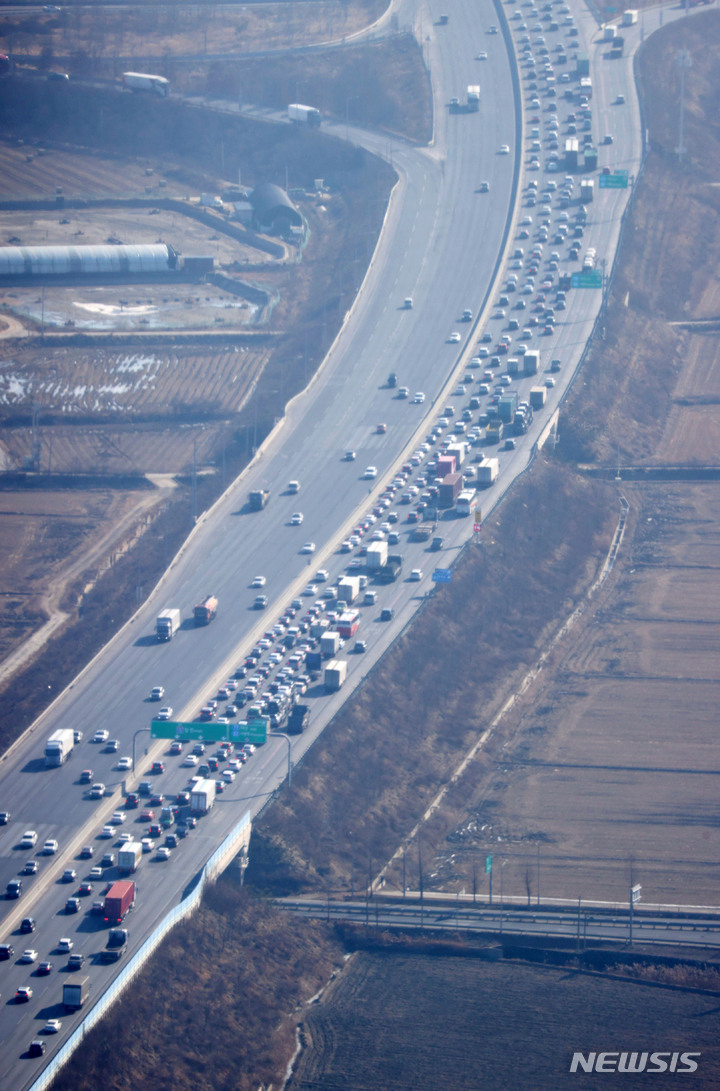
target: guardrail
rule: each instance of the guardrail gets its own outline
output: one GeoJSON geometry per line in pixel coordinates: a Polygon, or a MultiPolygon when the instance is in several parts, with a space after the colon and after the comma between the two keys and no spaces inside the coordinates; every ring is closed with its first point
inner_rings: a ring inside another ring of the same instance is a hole
{"type": "Polygon", "coordinates": [[[161,922],[140,948],[117,978],[92,1008],[64,1045],[31,1086],[29,1091],[45,1091],[84,1040],[86,1034],[96,1026],[125,990],[141,972],[148,960],[171,929],[197,909],[207,883],[213,881],[227,866],[249,840],[252,823],[249,809],[240,821],[227,836],[209,859],[201,872],[196,886],[161,922]]]}

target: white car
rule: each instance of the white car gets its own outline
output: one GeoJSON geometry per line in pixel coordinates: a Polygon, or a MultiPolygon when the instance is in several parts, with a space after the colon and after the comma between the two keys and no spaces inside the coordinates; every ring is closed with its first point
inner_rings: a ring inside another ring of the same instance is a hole
{"type": "Polygon", "coordinates": [[[71,938],[60,938],[57,945],[57,950],[62,953],[68,953],[73,950],[74,943],[71,938]]]}
{"type": "Polygon", "coordinates": [[[291,480],[288,485],[288,492],[293,495],[299,493],[300,489],[300,483],[296,480],[291,480]]]}
{"type": "Polygon", "coordinates": [[[132,757],[126,756],[120,759],[117,765],[117,769],[120,771],[128,771],[132,769],[132,757]]]}
{"type": "Polygon", "coordinates": [[[416,392],[411,403],[416,404],[423,404],[425,400],[425,396],[424,392],[416,392]]]}
{"type": "Polygon", "coordinates": [[[290,520],[290,525],[294,526],[298,526],[302,524],[304,520],[303,512],[292,513],[290,520]]]}
{"type": "Polygon", "coordinates": [[[356,454],[355,450],[349,450],[345,452],[344,459],[346,461],[354,461],[356,458],[356,454]]]}
{"type": "Polygon", "coordinates": [[[421,581],[422,577],[422,570],[417,568],[416,568],[411,571],[410,577],[410,581],[417,582],[421,581]]]}
{"type": "Polygon", "coordinates": [[[314,597],[317,593],[318,589],[316,585],[312,584],[308,584],[305,588],[302,593],[305,596],[310,597],[314,597]]]}
{"type": "Polygon", "coordinates": [[[153,851],[155,847],[155,841],[148,837],[141,838],[142,853],[149,853],[153,851]]]}
{"type": "Polygon", "coordinates": [[[152,688],[150,696],[151,700],[161,700],[165,693],[164,686],[156,686],[152,688]]]}
{"type": "Polygon", "coordinates": [[[250,586],[253,588],[263,588],[266,584],[266,577],[260,575],[255,577],[252,582],[250,586]]]}
{"type": "Polygon", "coordinates": [[[368,466],[365,470],[363,477],[367,480],[374,479],[377,477],[378,473],[376,466],[368,466]]]}
{"type": "Polygon", "coordinates": [[[126,813],[123,811],[118,810],[118,811],[113,812],[112,816],[110,820],[110,824],[116,826],[121,825],[125,822],[126,818],[126,813]]]}
{"type": "Polygon", "coordinates": [[[309,541],[304,544],[300,551],[301,554],[305,555],[314,553],[316,549],[316,545],[313,541],[309,541]]]}
{"type": "Polygon", "coordinates": [[[109,731],[105,729],[100,729],[95,732],[92,738],[92,742],[98,744],[107,742],[109,735],[109,731]]]}
{"type": "Polygon", "coordinates": [[[323,569],[319,569],[315,575],[315,579],[319,582],[324,582],[328,580],[329,574],[327,570],[323,569]]]}
{"type": "Polygon", "coordinates": [[[171,719],[173,712],[172,706],[163,706],[158,712],[155,719],[159,721],[167,721],[171,719]]]}
{"type": "Polygon", "coordinates": [[[227,783],[231,783],[235,780],[235,775],[234,771],[228,768],[223,771],[222,775],[222,779],[227,783]]]}
{"type": "Polygon", "coordinates": [[[115,835],[115,831],[113,826],[107,823],[102,829],[98,837],[105,839],[112,839],[115,835]]]}
{"type": "Polygon", "coordinates": [[[23,964],[30,964],[35,962],[38,957],[38,951],[34,949],[25,949],[20,957],[19,962],[23,964]]]}
{"type": "Polygon", "coordinates": [[[157,859],[165,861],[169,859],[171,854],[170,848],[166,846],[162,846],[157,849],[157,859]]]}
{"type": "Polygon", "coordinates": [[[34,830],[26,830],[23,834],[20,844],[20,848],[24,849],[27,848],[31,848],[35,846],[37,842],[37,832],[34,830]]]}
{"type": "Polygon", "coordinates": [[[486,60],[487,58],[487,52],[485,51],[481,51],[477,54],[475,59],[480,60],[486,60]]]}
{"type": "Polygon", "coordinates": [[[42,1033],[47,1034],[52,1034],[59,1033],[62,1026],[62,1021],[56,1018],[49,1018],[42,1029],[42,1033]]]}
{"type": "Polygon", "coordinates": [[[182,767],[195,767],[198,763],[198,757],[193,754],[188,754],[184,759],[182,763],[182,767]]]}
{"type": "Polygon", "coordinates": [[[43,854],[48,855],[52,855],[57,853],[58,849],[58,844],[57,840],[53,839],[49,839],[44,843],[43,850],[43,854]]]}
{"type": "Polygon", "coordinates": [[[461,336],[459,332],[454,331],[450,335],[448,339],[449,343],[461,343],[461,336]]]}

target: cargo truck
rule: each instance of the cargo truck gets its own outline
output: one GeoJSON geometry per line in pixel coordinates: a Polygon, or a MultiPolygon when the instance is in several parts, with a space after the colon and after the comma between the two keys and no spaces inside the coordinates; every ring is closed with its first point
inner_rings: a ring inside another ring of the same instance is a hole
{"type": "Polygon", "coordinates": [[[462,489],[463,479],[461,473],[453,473],[446,476],[439,485],[437,502],[439,507],[444,508],[449,508],[453,507],[459,494],[462,489]]]}
{"type": "Polygon", "coordinates": [[[527,351],[524,356],[524,374],[528,375],[537,374],[539,367],[539,353],[536,351],[527,351]]]}
{"type": "Polygon", "coordinates": [[[366,561],[367,568],[372,571],[381,569],[387,563],[388,553],[388,545],[384,540],[379,542],[371,542],[367,548],[366,561]]]}
{"type": "Polygon", "coordinates": [[[216,782],[211,779],[203,779],[194,785],[191,792],[190,809],[193,814],[206,814],[212,807],[215,801],[216,787],[216,782]]]}
{"type": "Polygon", "coordinates": [[[504,427],[503,422],[498,419],[489,422],[486,428],[486,442],[491,443],[489,444],[499,443],[503,436],[504,427]]]}
{"type": "Polygon", "coordinates": [[[309,724],[309,706],[302,704],[295,704],[292,709],[287,723],[286,730],[288,734],[301,734],[309,724]]]}
{"type": "Polygon", "coordinates": [[[318,109],[307,105],[299,104],[288,104],[288,117],[290,121],[296,124],[305,125],[312,127],[319,127],[321,123],[321,115],[318,109]]]}
{"type": "Polygon", "coordinates": [[[594,192],[594,179],[585,179],[581,182],[580,193],[580,198],[583,204],[587,204],[593,202],[594,192]]]}
{"type": "Polygon", "coordinates": [[[511,391],[500,397],[498,404],[498,416],[501,421],[506,424],[512,424],[518,404],[518,396],[516,391],[511,391]]]}
{"type": "Polygon", "coordinates": [[[337,590],[337,599],[351,605],[355,601],[359,594],[361,585],[359,576],[347,576],[342,578],[338,581],[337,590]]]}
{"type": "Polygon", "coordinates": [[[603,38],[604,42],[612,42],[616,34],[617,30],[616,25],[612,24],[605,24],[603,31],[603,38]]]}
{"type": "Polygon", "coordinates": [[[499,472],[499,460],[496,458],[485,458],[478,464],[477,473],[477,483],[479,487],[485,488],[489,487],[497,480],[499,472]]]}
{"type": "Polygon", "coordinates": [[[114,928],[109,930],[106,946],[101,953],[100,960],[105,963],[111,963],[119,961],[127,950],[128,933],[126,929],[118,928],[114,928]]]}
{"type": "Polygon", "coordinates": [[[469,85],[467,89],[467,108],[469,112],[477,112],[480,108],[480,85],[469,85]]]}
{"type": "Polygon", "coordinates": [[[82,1008],[89,995],[89,976],[63,983],[63,1005],[67,1011],[76,1011],[82,1008]]]}
{"type": "Polygon", "coordinates": [[[256,489],[249,492],[249,506],[252,511],[258,511],[263,509],[266,506],[271,492],[267,489],[256,489]]]}
{"type": "Polygon", "coordinates": [[[455,473],[457,469],[456,460],[454,456],[443,455],[437,459],[436,476],[442,479],[448,475],[448,474],[455,473]]]}
{"type": "Polygon", "coordinates": [[[140,842],[134,841],[123,844],[118,851],[118,867],[121,873],[132,874],[136,869],[142,857],[142,846],[140,842]]]}
{"type": "Polygon", "coordinates": [[[637,24],[638,18],[638,11],[633,9],[628,9],[623,13],[622,20],[622,26],[631,26],[637,24]]]}
{"type": "Polygon", "coordinates": [[[215,617],[217,613],[218,601],[216,597],[212,596],[208,596],[205,600],[194,607],[194,621],[196,626],[209,624],[215,617]]]}
{"type": "Polygon", "coordinates": [[[163,642],[170,641],[181,625],[181,611],[176,608],[170,608],[162,611],[158,616],[156,620],[156,634],[159,642],[163,642]]]}
{"type": "Polygon", "coordinates": [[[411,535],[412,541],[428,541],[434,533],[437,525],[436,521],[432,520],[425,520],[414,525],[411,535]]]}
{"type": "Polygon", "coordinates": [[[625,40],[623,36],[616,34],[611,44],[610,57],[612,59],[617,59],[623,57],[625,40]]]}
{"type": "Polygon", "coordinates": [[[121,923],[125,915],[133,905],[135,900],[135,882],[131,880],[116,880],[105,895],[104,904],[104,920],[116,925],[121,923]]]}
{"type": "Polygon", "coordinates": [[[547,392],[545,386],[536,386],[531,388],[530,393],[530,404],[533,409],[541,409],[545,404],[547,392]]]}
{"type": "Polygon", "coordinates": [[[333,692],[339,690],[346,680],[347,664],[346,660],[332,660],[325,666],[324,679],[324,683],[326,690],[333,692]]]}
{"type": "Polygon", "coordinates": [[[323,659],[334,659],[340,649],[341,643],[340,632],[331,630],[324,633],[320,640],[320,650],[323,659]]]}
{"type": "Polygon", "coordinates": [[[125,88],[134,92],[147,92],[162,97],[167,97],[170,92],[170,84],[169,80],[161,76],[152,74],[132,72],[125,72],[122,76],[122,83],[125,88]]]}
{"type": "Polygon", "coordinates": [[[389,554],[386,563],[377,573],[378,582],[387,583],[395,582],[402,570],[403,558],[401,554],[389,554]]]}
{"type": "Polygon", "coordinates": [[[590,75],[585,75],[580,78],[579,92],[581,97],[584,97],[589,100],[592,98],[592,81],[590,75]]]}
{"type": "Polygon", "coordinates": [[[344,640],[352,638],[356,633],[360,624],[360,613],[356,610],[350,610],[342,613],[336,622],[339,636],[344,640]]]}
{"type": "Polygon", "coordinates": [[[64,764],[72,752],[74,744],[74,729],[66,728],[57,730],[47,739],[45,750],[45,764],[47,768],[54,767],[58,767],[64,764]]]}
{"type": "Polygon", "coordinates": [[[585,76],[589,76],[590,69],[589,60],[589,56],[587,52],[578,52],[576,60],[576,74],[581,77],[585,76]]]}
{"type": "Polygon", "coordinates": [[[463,516],[469,516],[474,509],[475,504],[476,492],[475,488],[468,488],[462,490],[458,496],[456,504],[457,513],[463,516]]]}
{"type": "Polygon", "coordinates": [[[322,658],[320,650],[311,650],[306,653],[305,662],[307,669],[314,672],[322,670],[322,658]]]}
{"type": "Polygon", "coordinates": [[[465,460],[467,453],[468,445],[465,443],[451,443],[446,449],[446,455],[455,458],[455,472],[459,471],[465,460]]]}
{"type": "Polygon", "coordinates": [[[576,170],[578,165],[579,143],[577,137],[568,137],[565,142],[565,167],[569,170],[576,170]]]}

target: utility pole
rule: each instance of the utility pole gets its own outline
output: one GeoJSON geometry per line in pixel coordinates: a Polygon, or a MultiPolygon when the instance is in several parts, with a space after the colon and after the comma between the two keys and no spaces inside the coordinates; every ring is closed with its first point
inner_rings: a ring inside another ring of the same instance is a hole
{"type": "Polygon", "coordinates": [[[676,62],[680,70],[680,108],[678,145],[676,151],[680,164],[687,151],[684,145],[684,105],[685,83],[685,72],[692,67],[692,59],[688,50],[684,49],[679,51],[676,62]]]}

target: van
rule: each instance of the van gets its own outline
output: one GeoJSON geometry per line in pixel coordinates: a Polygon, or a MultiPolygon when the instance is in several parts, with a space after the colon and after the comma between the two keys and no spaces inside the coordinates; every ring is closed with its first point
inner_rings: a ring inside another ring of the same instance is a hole
{"type": "Polygon", "coordinates": [[[364,603],[367,605],[375,605],[377,596],[377,592],[373,590],[366,590],[364,598],[364,603]]]}

